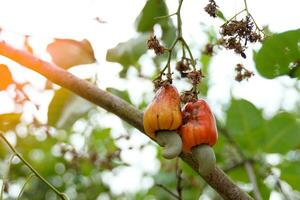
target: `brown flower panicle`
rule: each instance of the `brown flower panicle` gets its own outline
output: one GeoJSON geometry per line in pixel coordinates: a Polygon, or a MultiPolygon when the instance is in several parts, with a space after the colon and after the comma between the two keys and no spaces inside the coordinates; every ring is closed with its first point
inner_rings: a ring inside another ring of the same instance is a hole
{"type": "Polygon", "coordinates": [[[240,82],[245,79],[247,80],[251,77],[254,76],[254,73],[246,69],[243,65],[239,63],[240,64],[237,64],[235,69],[237,73],[235,79],[236,81],[240,82]]]}
{"type": "Polygon", "coordinates": [[[213,0],[209,0],[209,2],[205,8],[204,9],[210,16],[215,18],[217,15],[217,7],[218,7],[215,1],[213,0]]]}
{"type": "Polygon", "coordinates": [[[254,22],[251,16],[247,15],[245,19],[239,20],[231,20],[227,22],[221,26],[220,35],[221,33],[222,37],[219,41],[219,43],[227,49],[231,49],[235,51],[235,53],[239,54],[244,58],[246,58],[245,50],[246,50],[248,42],[253,43],[258,42],[262,40],[262,36],[260,30],[256,29],[254,29],[254,22]]]}
{"type": "Polygon", "coordinates": [[[165,49],[162,45],[161,46],[159,42],[156,37],[157,36],[151,36],[149,40],[147,42],[148,49],[153,49],[156,55],[160,55],[164,53],[165,49]]]}

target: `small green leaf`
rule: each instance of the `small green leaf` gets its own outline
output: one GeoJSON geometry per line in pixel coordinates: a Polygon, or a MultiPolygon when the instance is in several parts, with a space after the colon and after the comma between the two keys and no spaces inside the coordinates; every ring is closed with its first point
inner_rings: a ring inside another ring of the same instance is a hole
{"type": "Polygon", "coordinates": [[[293,162],[284,162],[279,166],[281,170],[281,179],[286,181],[295,189],[299,191],[300,190],[300,186],[299,182],[300,178],[300,163],[299,161],[295,162],[297,161],[293,162]]]}
{"type": "Polygon", "coordinates": [[[267,135],[266,133],[264,143],[262,146],[263,150],[267,152],[274,153],[284,153],[288,152],[288,151],[296,148],[300,143],[299,131],[300,129],[300,123],[294,115],[289,113],[280,113],[272,118],[266,125],[267,131],[267,135]]]}
{"type": "Polygon", "coordinates": [[[233,99],[231,103],[231,105],[227,111],[227,117],[226,126],[230,132],[234,135],[242,135],[246,133],[248,133],[258,128],[262,125],[263,120],[262,116],[261,111],[256,108],[253,104],[248,101],[244,100],[237,100],[233,99]]]}
{"type": "Polygon", "coordinates": [[[267,185],[263,182],[265,181],[261,179],[263,178],[257,174],[257,180],[258,188],[262,197],[262,199],[270,199],[271,189],[267,187],[267,185]]]}
{"type": "Polygon", "coordinates": [[[216,15],[216,16],[225,22],[227,21],[227,20],[222,12],[218,9],[216,15]]]}
{"type": "Polygon", "coordinates": [[[265,121],[262,116],[261,110],[259,110],[251,103],[245,100],[238,100],[232,99],[231,105],[227,111],[227,116],[226,127],[229,133],[233,136],[244,151],[244,152],[254,154],[258,149],[258,145],[257,145],[260,140],[260,134],[264,127],[265,121]]]}
{"type": "Polygon", "coordinates": [[[254,60],[256,64],[256,68],[261,75],[267,78],[273,78],[284,75],[287,75],[291,77],[295,77],[300,78],[300,29],[275,34],[265,40],[260,50],[256,53],[254,53],[254,60]]]}
{"type": "Polygon", "coordinates": [[[49,106],[48,113],[48,124],[51,126],[55,126],[59,128],[70,128],[76,120],[77,120],[81,117],[85,116],[87,113],[94,105],[86,100],[78,96],[63,88],[61,88],[55,92],[55,94],[49,106]]]}
{"type": "Polygon", "coordinates": [[[146,3],[139,16],[137,17],[136,22],[137,31],[140,32],[147,32],[151,31],[154,25],[159,22],[161,25],[161,23],[165,23],[169,20],[168,17],[161,19],[155,19],[158,17],[164,16],[168,15],[168,9],[164,0],[148,0],[146,3]]]}
{"type": "Polygon", "coordinates": [[[249,180],[248,176],[244,167],[242,167],[244,166],[240,167],[231,171],[230,171],[227,173],[233,180],[245,183],[248,183],[249,181],[249,180]]]}
{"type": "Polygon", "coordinates": [[[158,23],[161,27],[163,33],[162,34],[162,38],[160,38],[164,41],[165,45],[170,46],[174,40],[176,36],[176,29],[172,21],[168,16],[169,14],[167,6],[164,0],[148,0],[145,5],[140,14],[137,18],[136,21],[136,27],[138,32],[146,33],[149,32],[153,31],[153,26],[158,23]]]}
{"type": "Polygon", "coordinates": [[[121,98],[131,104],[132,104],[129,94],[127,90],[120,90],[113,88],[107,88],[106,90],[111,93],[121,98]]]}
{"type": "Polygon", "coordinates": [[[147,41],[150,35],[146,34],[142,34],[135,38],[129,40],[125,42],[120,43],[115,47],[108,50],[106,56],[106,60],[110,62],[116,62],[122,65],[123,69],[120,75],[125,78],[128,68],[131,66],[138,68],[140,67],[138,63],[139,58],[147,51],[147,41]]]}

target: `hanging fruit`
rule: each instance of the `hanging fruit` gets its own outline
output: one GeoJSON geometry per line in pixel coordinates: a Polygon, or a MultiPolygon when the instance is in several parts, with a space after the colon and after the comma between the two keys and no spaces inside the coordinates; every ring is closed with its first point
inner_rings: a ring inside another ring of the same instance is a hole
{"type": "Polygon", "coordinates": [[[182,144],[181,139],[176,130],[180,127],[182,122],[182,118],[180,108],[180,98],[177,89],[169,83],[164,83],[158,90],[152,102],[148,106],[145,111],[143,119],[144,129],[147,135],[153,139],[157,140],[158,143],[165,147],[165,152],[164,150],[163,156],[167,158],[173,158],[181,153],[182,144]]]}
{"type": "Polygon", "coordinates": [[[212,148],[211,147],[216,143],[218,136],[215,119],[212,113],[208,104],[202,99],[192,102],[187,103],[183,109],[182,114],[183,120],[183,124],[180,128],[180,133],[182,138],[183,146],[183,152],[187,153],[191,152],[194,160],[198,162],[199,166],[199,172],[203,174],[207,174],[215,165],[215,156],[212,148]]]}

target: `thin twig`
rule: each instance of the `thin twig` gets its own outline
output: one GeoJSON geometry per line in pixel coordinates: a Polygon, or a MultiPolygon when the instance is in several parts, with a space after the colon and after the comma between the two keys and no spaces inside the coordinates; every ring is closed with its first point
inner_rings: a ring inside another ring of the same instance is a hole
{"type": "Polygon", "coordinates": [[[176,14],[177,12],[177,22],[178,36],[176,37],[181,38],[182,36],[182,26],[181,13],[181,9],[183,1],[184,0],[179,0],[179,3],[178,8],[176,14]]]}
{"type": "Polygon", "coordinates": [[[182,184],[181,186],[182,180],[182,170],[180,169],[179,160],[177,157],[176,162],[176,177],[177,183],[176,188],[179,199],[180,200],[184,199],[182,197],[182,184]]]}
{"type": "Polygon", "coordinates": [[[252,183],[253,187],[253,193],[256,200],[262,200],[262,197],[260,192],[258,188],[256,177],[252,164],[253,163],[251,163],[247,161],[246,161],[244,165],[246,170],[251,183],[252,183]]]}
{"type": "Polygon", "coordinates": [[[249,162],[247,158],[243,152],[241,148],[235,141],[228,132],[228,130],[221,126],[220,123],[217,123],[218,128],[228,141],[228,142],[232,144],[232,145],[237,151],[239,155],[242,159],[242,162],[244,162],[244,165],[249,179],[253,186],[253,191],[254,195],[257,200],[262,200],[261,194],[258,187],[254,170],[251,162],[249,162]]]}
{"type": "Polygon", "coordinates": [[[195,63],[196,65],[194,58],[190,49],[188,45],[184,39],[182,38],[180,38],[180,39],[182,43],[186,48],[188,51],[191,61],[192,66],[194,71],[196,71],[195,63]]]}
{"type": "Polygon", "coordinates": [[[1,200],[3,199],[3,195],[5,187],[6,183],[7,185],[8,179],[9,174],[12,161],[15,155],[14,153],[13,155],[11,155],[8,161],[7,169],[4,174],[3,177],[3,181],[1,191],[0,198],[1,200]]]}
{"type": "Polygon", "coordinates": [[[234,163],[228,166],[226,166],[222,168],[225,173],[226,171],[226,173],[238,168],[244,166],[245,162],[249,162],[252,163],[255,161],[252,159],[248,159],[246,160],[242,160],[234,163]]]}
{"type": "Polygon", "coordinates": [[[155,184],[155,186],[162,188],[164,190],[172,196],[178,200],[181,200],[180,197],[166,187],[164,185],[160,184],[155,184]]]}
{"type": "Polygon", "coordinates": [[[17,198],[17,200],[19,200],[21,197],[24,191],[26,186],[35,175],[34,173],[31,173],[28,177],[23,185],[23,186],[17,198]]]}
{"type": "Polygon", "coordinates": [[[28,168],[43,182],[55,192],[60,198],[64,200],[68,199],[69,198],[65,194],[61,192],[57,189],[42,176],[40,175],[38,171],[31,166],[31,164],[26,161],[17,151],[9,142],[4,136],[4,134],[1,130],[0,132],[0,136],[5,142],[13,152],[28,168]]]}
{"type": "Polygon", "coordinates": [[[171,14],[162,16],[154,17],[155,20],[158,20],[171,17],[175,15],[177,15],[177,13],[175,13],[171,14]]]}

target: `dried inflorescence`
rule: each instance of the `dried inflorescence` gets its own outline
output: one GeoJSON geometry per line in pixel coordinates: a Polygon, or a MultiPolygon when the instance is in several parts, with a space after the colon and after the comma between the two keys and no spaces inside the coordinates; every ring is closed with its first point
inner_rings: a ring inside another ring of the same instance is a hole
{"type": "Polygon", "coordinates": [[[185,104],[189,102],[193,102],[197,101],[198,97],[197,99],[197,93],[192,91],[185,91],[180,95],[180,99],[183,104],[185,104]]]}
{"type": "Polygon", "coordinates": [[[201,52],[204,54],[210,56],[212,56],[214,51],[213,52],[214,44],[210,43],[207,43],[205,46],[203,51],[201,52]]]}
{"type": "Polygon", "coordinates": [[[210,16],[215,18],[217,15],[217,7],[218,7],[215,1],[213,0],[209,0],[209,4],[207,4],[207,5],[204,9],[210,16]]]}
{"type": "Polygon", "coordinates": [[[161,46],[159,42],[156,37],[157,36],[151,36],[149,40],[147,42],[148,49],[153,49],[156,55],[160,55],[164,53],[165,49],[162,45],[161,46]]]}
{"type": "Polygon", "coordinates": [[[158,77],[152,81],[154,85],[154,90],[155,92],[161,87],[167,84],[170,84],[173,83],[169,81],[171,80],[163,80],[161,76],[158,77]]]}
{"type": "Polygon", "coordinates": [[[222,37],[219,41],[219,43],[227,49],[233,49],[236,53],[241,55],[244,58],[246,58],[245,51],[247,47],[247,42],[254,43],[262,40],[262,36],[260,30],[257,29],[257,27],[254,29],[255,26],[252,18],[249,14],[245,19],[239,20],[232,20],[222,25],[220,33],[222,37]]]}
{"type": "Polygon", "coordinates": [[[201,81],[204,77],[204,76],[201,70],[197,71],[194,71],[190,72],[187,74],[187,78],[191,80],[193,86],[197,86],[201,81]]]}
{"type": "Polygon", "coordinates": [[[235,69],[237,73],[235,79],[236,81],[240,82],[245,79],[247,80],[254,75],[254,73],[248,70],[241,64],[237,64],[235,69]]]}
{"type": "Polygon", "coordinates": [[[190,72],[190,66],[191,62],[190,59],[184,58],[181,59],[181,60],[176,63],[176,69],[180,74],[182,78],[188,77],[187,76],[189,70],[190,72]]]}

